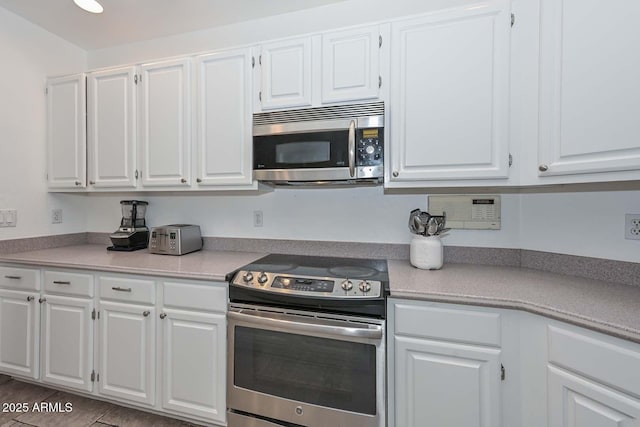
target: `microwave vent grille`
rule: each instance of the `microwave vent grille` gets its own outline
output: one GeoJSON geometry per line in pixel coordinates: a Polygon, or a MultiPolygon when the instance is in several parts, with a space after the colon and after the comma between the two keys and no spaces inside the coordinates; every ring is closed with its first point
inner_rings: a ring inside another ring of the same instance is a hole
{"type": "Polygon", "coordinates": [[[384,116],[384,102],[375,102],[371,103],[346,105],[309,108],[305,109],[280,111],[261,113],[257,113],[253,115],[253,126],[297,122],[342,119],[350,119],[369,116],[384,116]]]}

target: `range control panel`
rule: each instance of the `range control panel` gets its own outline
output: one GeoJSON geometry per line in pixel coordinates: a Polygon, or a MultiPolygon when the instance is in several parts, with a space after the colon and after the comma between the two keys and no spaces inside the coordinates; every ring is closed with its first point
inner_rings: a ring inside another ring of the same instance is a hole
{"type": "Polygon", "coordinates": [[[382,286],[380,281],[361,279],[344,279],[321,277],[302,277],[264,272],[240,271],[236,275],[232,283],[234,285],[264,291],[284,294],[307,295],[322,298],[376,298],[381,296],[382,286]]]}

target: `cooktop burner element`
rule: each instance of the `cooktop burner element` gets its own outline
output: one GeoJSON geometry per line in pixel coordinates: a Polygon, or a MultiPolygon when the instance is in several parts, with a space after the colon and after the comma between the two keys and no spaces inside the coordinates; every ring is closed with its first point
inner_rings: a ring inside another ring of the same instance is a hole
{"type": "Polygon", "coordinates": [[[336,312],[359,314],[363,309],[367,314],[372,308],[379,317],[384,317],[385,299],[389,292],[387,264],[386,260],[376,260],[352,258],[322,257],[276,254],[271,254],[243,267],[229,278],[230,282],[229,294],[231,302],[263,303],[280,306],[317,309],[336,312]]]}

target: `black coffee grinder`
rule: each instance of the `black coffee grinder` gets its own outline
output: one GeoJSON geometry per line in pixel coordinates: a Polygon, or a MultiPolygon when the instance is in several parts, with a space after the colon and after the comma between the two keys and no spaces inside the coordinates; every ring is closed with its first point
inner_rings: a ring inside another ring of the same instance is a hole
{"type": "Polygon", "coordinates": [[[113,245],[106,249],[116,251],[132,251],[147,248],[149,237],[149,230],[146,225],[145,220],[146,209],[149,202],[134,200],[124,200],[120,202],[122,211],[122,217],[120,227],[113,233],[109,236],[113,245]]]}

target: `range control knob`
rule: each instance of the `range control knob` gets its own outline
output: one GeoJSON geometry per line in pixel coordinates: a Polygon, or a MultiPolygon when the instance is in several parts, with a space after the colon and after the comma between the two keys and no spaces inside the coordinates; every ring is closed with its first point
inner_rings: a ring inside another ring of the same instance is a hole
{"type": "Polygon", "coordinates": [[[375,147],[372,145],[368,145],[365,149],[366,153],[370,155],[374,153],[375,151],[375,147]]]}
{"type": "Polygon", "coordinates": [[[353,284],[350,280],[346,279],[341,284],[341,288],[346,291],[348,291],[352,289],[353,288],[353,284]]]}
{"type": "Polygon", "coordinates": [[[267,282],[268,278],[268,277],[263,271],[258,277],[258,282],[263,285],[264,284],[267,282]]]}
{"type": "Polygon", "coordinates": [[[359,289],[364,293],[366,293],[370,291],[371,290],[371,286],[369,282],[365,280],[359,283],[359,289]]]}
{"type": "Polygon", "coordinates": [[[242,277],[243,281],[247,283],[252,281],[253,279],[254,278],[252,273],[250,272],[246,272],[242,277]]]}

